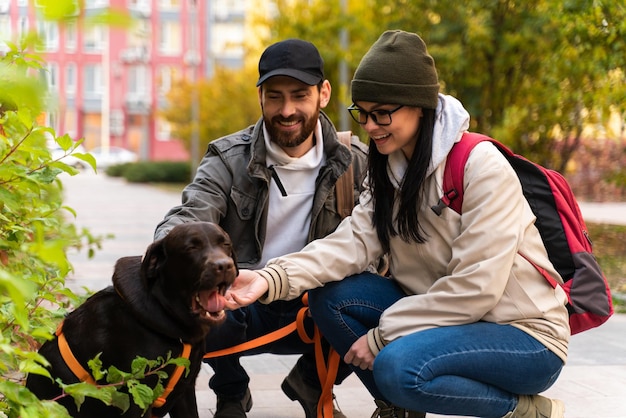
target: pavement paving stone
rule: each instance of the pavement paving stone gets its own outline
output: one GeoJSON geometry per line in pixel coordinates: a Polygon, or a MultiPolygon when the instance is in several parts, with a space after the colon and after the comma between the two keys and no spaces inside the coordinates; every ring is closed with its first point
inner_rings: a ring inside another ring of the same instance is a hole
{"type": "MultiPolygon", "coordinates": [[[[95,235],[113,234],[113,238],[104,240],[100,249],[91,260],[82,252],[72,252],[68,255],[75,269],[66,282],[74,291],[82,291],[83,287],[96,291],[110,284],[114,263],[120,257],[142,254],[151,242],[154,228],[169,209],[180,203],[180,193],[171,191],[165,191],[149,185],[130,184],[119,178],[112,178],[102,174],[84,172],[74,177],[61,177],[65,188],[65,203],[78,213],[74,221],[78,227],[86,227],[95,235]]],[[[572,337],[568,362],[555,385],[545,393],[549,396],[558,397],[566,403],[566,418],[626,418],[626,314],[614,316],[603,326],[572,337]]],[[[254,405],[248,418],[292,418],[305,417],[299,403],[290,401],[280,390],[280,384],[298,357],[264,354],[242,358],[242,363],[250,375],[254,405]]],[[[353,374],[335,389],[339,406],[349,418],[370,417],[374,409],[372,398],[353,374]]],[[[581,202],[581,211],[587,221],[626,224],[626,203],[597,204],[581,202]]],[[[201,418],[213,417],[216,396],[208,389],[208,381],[213,371],[205,364],[197,383],[199,410],[201,418]]],[[[428,418],[442,417],[428,413],[428,418]]]]}

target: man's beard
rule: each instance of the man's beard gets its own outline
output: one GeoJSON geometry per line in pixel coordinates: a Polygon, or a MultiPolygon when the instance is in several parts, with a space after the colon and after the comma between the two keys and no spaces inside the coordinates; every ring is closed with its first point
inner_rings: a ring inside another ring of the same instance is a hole
{"type": "Polygon", "coordinates": [[[270,136],[271,140],[282,148],[290,148],[299,146],[313,133],[316,128],[319,115],[320,108],[319,104],[317,109],[312,118],[307,118],[298,114],[286,119],[279,116],[269,119],[263,116],[265,126],[270,136]],[[303,118],[303,123],[300,130],[297,132],[286,132],[277,127],[279,122],[294,121],[298,120],[303,118]]]}

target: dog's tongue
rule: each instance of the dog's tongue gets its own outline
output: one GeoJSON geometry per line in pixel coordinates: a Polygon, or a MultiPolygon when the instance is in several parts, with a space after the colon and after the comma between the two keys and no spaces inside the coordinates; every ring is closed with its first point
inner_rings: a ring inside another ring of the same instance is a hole
{"type": "Polygon", "coordinates": [[[218,312],[224,309],[225,305],[225,298],[215,290],[210,291],[203,291],[199,292],[199,296],[202,307],[207,311],[213,313],[218,312]]]}

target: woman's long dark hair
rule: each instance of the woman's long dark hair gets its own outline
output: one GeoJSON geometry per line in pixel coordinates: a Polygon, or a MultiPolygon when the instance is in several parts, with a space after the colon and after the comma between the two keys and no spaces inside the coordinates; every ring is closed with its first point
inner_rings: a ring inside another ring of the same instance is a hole
{"type": "Polygon", "coordinates": [[[436,113],[434,109],[423,109],[415,149],[409,162],[408,167],[400,188],[398,199],[399,205],[397,219],[392,218],[395,198],[395,190],[387,173],[388,156],[380,153],[373,141],[370,141],[368,159],[368,172],[374,207],[373,224],[377,231],[378,237],[385,252],[389,251],[390,237],[398,235],[405,241],[410,242],[422,243],[426,242],[426,237],[420,225],[418,213],[422,203],[425,177],[431,161],[433,142],[433,132],[436,113]]]}

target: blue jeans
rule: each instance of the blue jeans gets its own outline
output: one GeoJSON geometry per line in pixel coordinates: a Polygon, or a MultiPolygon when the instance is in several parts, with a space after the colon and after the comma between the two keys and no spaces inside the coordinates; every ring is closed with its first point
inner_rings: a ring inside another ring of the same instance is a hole
{"type": "MultiPolygon", "coordinates": [[[[549,388],[556,380],[563,366],[562,360],[530,335],[512,326],[485,322],[434,328],[414,333],[393,341],[383,348],[375,359],[373,371],[352,368],[375,399],[381,399],[408,410],[450,415],[490,417],[502,417],[515,408],[518,394],[537,394],[549,388]]],[[[362,273],[309,292],[309,303],[312,316],[323,334],[342,357],[357,339],[378,325],[380,316],[385,309],[406,295],[395,281],[370,273],[362,273]]]]}
{"type": "MultiPolygon", "coordinates": [[[[210,378],[209,385],[218,396],[233,399],[242,399],[249,384],[249,376],[240,363],[240,357],[262,353],[283,354],[303,354],[296,363],[295,367],[308,385],[321,390],[317,372],[315,360],[314,345],[303,342],[299,337],[296,331],[275,342],[242,353],[204,360],[214,369],[214,375],[210,378]]],[[[247,307],[233,311],[227,311],[227,319],[223,324],[211,330],[206,339],[206,351],[210,352],[234,346],[272,332],[295,321],[298,312],[303,306],[301,299],[289,301],[279,301],[269,304],[262,304],[257,302],[247,307]]],[[[339,368],[336,383],[340,383],[351,373],[351,369],[344,363],[339,368]]],[[[308,316],[304,321],[308,335],[313,336],[313,320],[308,316]]],[[[325,353],[330,347],[327,342],[323,341],[326,345],[325,353]]]]}

